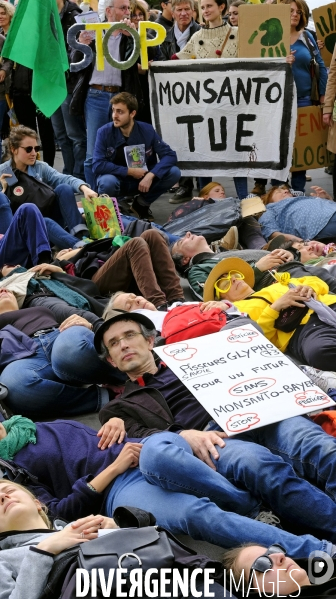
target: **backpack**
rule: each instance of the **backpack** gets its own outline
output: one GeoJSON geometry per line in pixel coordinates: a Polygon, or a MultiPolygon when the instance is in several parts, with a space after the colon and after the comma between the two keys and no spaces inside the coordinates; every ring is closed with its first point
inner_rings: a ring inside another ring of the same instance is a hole
{"type": "Polygon", "coordinates": [[[224,312],[219,308],[213,308],[205,312],[201,312],[199,303],[198,305],[185,305],[177,306],[167,313],[163,323],[161,335],[165,340],[166,344],[183,341],[217,332],[225,326],[227,320],[224,312]]]}
{"type": "Polygon", "coordinates": [[[50,216],[56,197],[54,190],[47,184],[40,180],[23,172],[18,169],[14,169],[14,173],[19,181],[15,184],[7,187],[6,194],[10,202],[13,215],[20,206],[25,203],[34,203],[39,209],[44,217],[50,216]]]}

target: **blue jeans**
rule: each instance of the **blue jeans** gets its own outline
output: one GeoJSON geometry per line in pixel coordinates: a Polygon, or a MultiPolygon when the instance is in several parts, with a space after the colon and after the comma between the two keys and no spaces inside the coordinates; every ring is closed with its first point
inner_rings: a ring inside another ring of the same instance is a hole
{"type": "Polygon", "coordinates": [[[83,180],[84,178],[84,163],[86,155],[87,138],[86,133],[85,123],[83,118],[77,115],[73,115],[69,112],[69,108],[72,97],[72,94],[68,94],[66,98],[58,110],[52,115],[51,119],[55,135],[61,147],[64,164],[64,168],[63,172],[83,180]]]}
{"type": "Polygon", "coordinates": [[[108,123],[111,119],[111,107],[110,100],[116,93],[110,93],[89,87],[89,89],[85,103],[85,117],[87,132],[87,140],[86,159],[84,164],[85,180],[91,187],[93,189],[97,188],[95,178],[92,172],[92,160],[95,143],[98,129],[108,123]]]}
{"type": "MultiPolygon", "coordinates": [[[[55,216],[55,220],[48,218],[44,218],[46,228],[49,240],[52,245],[56,245],[61,249],[71,248],[78,242],[78,238],[66,232],[60,224],[56,220],[63,222],[62,211],[69,222],[78,224],[83,222],[79,213],[72,189],[67,185],[59,185],[54,191],[58,191],[59,206],[56,206],[54,212],[55,216]],[[68,200],[70,205],[67,205],[68,200]],[[72,205],[75,201],[75,206],[72,205]],[[78,212],[79,218],[77,217],[78,212]]],[[[5,234],[9,229],[15,217],[12,212],[10,202],[8,198],[4,193],[0,192],[0,233],[5,234]]],[[[42,216],[38,208],[33,204],[25,204],[25,206],[34,206],[35,216],[37,211],[42,216]]],[[[27,217],[29,209],[27,208],[23,214],[27,217]]],[[[31,210],[28,214],[34,214],[31,210]]],[[[16,215],[20,209],[20,207],[15,214],[16,215]]]]}
{"type": "MultiPolygon", "coordinates": [[[[274,543],[279,543],[287,549],[288,554],[295,558],[306,557],[314,550],[322,550],[332,555],[332,546],[330,542],[321,541],[310,535],[296,536],[287,532],[238,514],[220,509],[216,504],[205,497],[195,497],[181,485],[181,492],[173,492],[169,489],[170,484],[164,472],[163,477],[163,486],[160,479],[155,479],[154,484],[147,481],[145,476],[137,469],[129,469],[123,474],[117,477],[108,495],[105,505],[105,513],[111,517],[115,508],[120,506],[131,505],[149,511],[154,514],[158,525],[165,527],[174,534],[188,534],[195,539],[203,540],[227,548],[239,546],[243,543],[250,543],[257,544],[267,547],[274,543]]],[[[142,456],[152,437],[142,440],[144,444],[140,458],[142,456]]],[[[152,461],[159,467],[157,454],[153,455],[153,451],[148,451],[152,456],[152,461]]],[[[159,433],[156,437],[167,433],[159,433]]],[[[176,488],[173,482],[172,489],[176,488]]],[[[239,509],[239,503],[235,506],[239,509]]]]}
{"type": "MultiPolygon", "coordinates": [[[[29,258],[34,265],[38,264],[39,256],[43,252],[50,252],[50,247],[46,225],[39,209],[34,204],[24,204],[18,208],[13,217],[8,200],[7,201],[7,208],[10,218],[9,226],[0,241],[0,267],[6,264],[26,266],[29,258]]],[[[5,220],[8,218],[4,215],[5,220]]]]}
{"type": "Polygon", "coordinates": [[[120,381],[120,375],[117,371],[101,361],[98,357],[93,344],[94,333],[83,326],[73,326],[61,333],[57,330],[40,336],[36,339],[38,348],[36,354],[31,357],[15,361],[5,367],[0,376],[0,381],[7,386],[9,391],[6,401],[11,409],[16,413],[24,414],[32,418],[54,415],[61,416],[79,415],[88,412],[98,411],[110,400],[107,389],[97,386],[97,383],[115,383],[120,381]],[[86,388],[81,385],[92,385],[86,388]]]}
{"type": "Polygon", "coordinates": [[[235,186],[237,195],[240,200],[241,200],[247,197],[248,193],[248,186],[247,177],[234,177],[233,179],[235,186]]]}
{"type": "Polygon", "coordinates": [[[279,516],[313,529],[316,535],[326,538],[332,542],[336,542],[336,439],[328,435],[317,425],[304,417],[296,417],[226,439],[224,449],[217,448],[220,455],[215,471],[193,456],[190,446],[183,438],[172,433],[162,433],[154,435],[146,442],[140,456],[140,468],[148,481],[167,489],[190,493],[203,497],[208,497],[223,509],[229,509],[230,499],[241,511],[244,506],[239,499],[235,487],[233,493],[227,485],[228,481],[242,489],[247,489],[255,499],[270,506],[279,516]]]}
{"type": "Polygon", "coordinates": [[[336,213],[335,213],[328,222],[326,226],[315,236],[315,239],[335,239],[336,235],[336,213]]]}
{"type": "MultiPolygon", "coordinates": [[[[112,197],[119,197],[127,195],[134,195],[138,192],[139,180],[133,178],[128,176],[122,180],[112,175],[101,175],[97,177],[98,193],[101,194],[106,194],[112,197]]],[[[157,199],[178,181],[179,181],[181,174],[179,169],[175,166],[171,167],[166,176],[160,179],[155,178],[153,183],[147,193],[141,193],[141,195],[148,205],[152,204],[157,199]]]]}

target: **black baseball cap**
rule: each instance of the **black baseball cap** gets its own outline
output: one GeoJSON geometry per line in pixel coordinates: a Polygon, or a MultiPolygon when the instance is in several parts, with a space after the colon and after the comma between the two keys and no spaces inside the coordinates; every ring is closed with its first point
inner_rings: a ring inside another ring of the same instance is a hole
{"type": "Polygon", "coordinates": [[[122,320],[131,320],[143,325],[150,330],[155,329],[155,325],[150,319],[143,315],[136,312],[129,312],[122,310],[111,310],[110,314],[113,315],[108,319],[100,326],[95,335],[94,340],[94,345],[97,352],[101,354],[101,344],[105,331],[115,322],[122,320]]]}

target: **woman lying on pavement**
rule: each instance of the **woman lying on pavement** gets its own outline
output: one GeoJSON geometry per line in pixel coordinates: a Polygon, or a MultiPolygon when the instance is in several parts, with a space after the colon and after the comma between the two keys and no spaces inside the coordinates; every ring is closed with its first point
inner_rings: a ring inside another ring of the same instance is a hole
{"type": "MultiPolygon", "coordinates": [[[[0,545],[1,599],[12,599],[16,598],[37,599],[51,594],[55,597],[59,584],[66,596],[77,597],[76,565],[79,565],[75,552],[64,553],[69,549],[73,548],[82,543],[86,543],[98,538],[102,529],[113,529],[118,528],[113,519],[98,515],[92,515],[79,519],[60,530],[54,530],[46,512],[45,506],[29,490],[22,486],[4,479],[0,479],[0,512],[1,516],[0,533],[0,545]],[[69,578],[65,577],[69,572],[69,578]]],[[[223,586],[210,580],[211,590],[217,599],[223,598],[223,586]]],[[[209,596],[204,593],[205,587],[200,575],[194,587],[198,590],[197,597],[209,596]]],[[[93,584],[90,588],[90,596],[96,596],[93,584]]],[[[109,597],[118,597],[117,593],[112,591],[109,597]]],[[[146,592],[137,596],[150,597],[146,592]]],[[[102,554],[102,566],[107,566],[102,554]]],[[[187,568],[189,563],[185,559],[187,568]]],[[[106,596],[99,593],[99,597],[106,596]]],[[[190,593],[189,598],[195,596],[190,593]]],[[[174,567],[174,559],[171,566],[174,567]]]]}
{"type": "Polygon", "coordinates": [[[320,195],[312,197],[304,196],[294,196],[286,185],[278,187],[273,187],[266,195],[264,202],[266,206],[266,211],[260,217],[259,222],[263,236],[267,239],[271,239],[281,233],[290,241],[302,241],[302,239],[335,239],[336,235],[336,202],[330,201],[330,196],[320,188],[316,188],[316,192],[320,195]]]}
{"type": "Polygon", "coordinates": [[[279,316],[281,310],[292,306],[297,307],[305,307],[302,301],[315,297],[323,304],[329,306],[336,311],[336,296],[329,293],[328,285],[318,277],[308,276],[290,280],[297,288],[288,290],[288,282],[278,283],[262,289],[255,293],[253,288],[255,279],[253,270],[251,266],[239,258],[229,258],[221,261],[212,270],[205,284],[204,291],[204,301],[219,300],[229,300],[242,312],[246,313],[259,324],[267,338],[283,352],[287,351],[302,363],[313,367],[331,371],[335,370],[336,346],[336,328],[326,324],[319,319],[317,314],[309,310],[290,333],[278,329],[276,321],[279,316]]]}
{"type": "MultiPolygon", "coordinates": [[[[261,543],[267,545],[278,542],[285,545],[294,557],[307,556],[314,550],[320,550],[332,555],[336,552],[336,547],[331,542],[319,540],[310,535],[297,536],[254,519],[258,514],[258,502],[246,491],[236,488],[221,476],[217,484],[221,486],[220,494],[223,505],[227,494],[235,490],[236,496],[235,508],[239,514],[219,508],[214,502],[203,496],[196,497],[188,492],[177,492],[163,488],[150,482],[137,466],[143,450],[151,438],[151,444],[147,462],[151,454],[154,464],[153,437],[114,444],[103,452],[98,446],[97,432],[76,421],[61,421],[37,423],[35,436],[33,423],[17,417],[0,424],[0,456],[4,459],[14,456],[15,464],[24,468],[40,479],[33,488],[37,496],[51,511],[53,515],[69,520],[99,511],[110,517],[118,506],[129,505],[145,509],[145,505],[150,499],[152,511],[159,525],[164,527],[174,534],[188,534],[196,539],[205,540],[223,547],[230,548],[246,542],[261,543]],[[253,513],[251,518],[240,514],[246,512],[249,507],[253,513]],[[10,442],[12,422],[14,442],[10,442]],[[29,428],[29,436],[20,432],[29,428]]],[[[212,472],[208,467],[195,457],[195,463],[212,472]]],[[[330,538],[336,536],[333,532],[334,525],[330,523],[330,538]]]]}
{"type": "Polygon", "coordinates": [[[240,590],[237,594],[238,597],[246,596],[248,585],[255,589],[255,593],[251,592],[251,596],[265,597],[300,597],[300,599],[331,597],[336,597],[336,581],[335,560],[330,559],[328,564],[325,559],[321,562],[328,565],[326,573],[323,565],[323,569],[315,578],[311,565],[307,559],[299,559],[295,561],[288,555],[286,549],[278,544],[269,547],[251,544],[233,549],[225,553],[223,558],[228,577],[230,572],[236,582],[240,581],[240,590]],[[239,594],[244,587],[245,593],[239,594]]]}

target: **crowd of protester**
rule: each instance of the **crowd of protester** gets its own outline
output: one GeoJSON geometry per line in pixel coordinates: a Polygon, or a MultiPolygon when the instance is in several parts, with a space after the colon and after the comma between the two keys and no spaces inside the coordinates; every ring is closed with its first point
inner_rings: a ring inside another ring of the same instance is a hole
{"type": "MultiPolygon", "coordinates": [[[[290,181],[267,181],[257,178],[249,197],[247,177],[233,177],[238,198],[227,198],[223,184],[203,176],[196,178],[198,189],[194,196],[194,179],[180,175],[176,147],[170,147],[152,127],[147,73],[138,62],[121,71],[105,61],[105,71],[98,70],[94,62],[82,71],[67,73],[67,97],[50,120],[38,111],[32,99],[32,70],[1,57],[0,78],[0,127],[4,141],[0,177],[0,469],[6,474],[10,465],[28,473],[29,490],[6,478],[0,480],[0,599],[49,597],[47,590],[67,550],[98,537],[101,529],[124,527],[118,511],[129,505],[140,520],[223,547],[223,566],[248,585],[257,584],[263,597],[272,591],[286,597],[298,589],[303,597],[333,596],[336,592],[335,576],[316,590],[307,573],[309,556],[317,550],[336,560],[336,426],[325,428],[314,417],[298,416],[228,437],[178,377],[155,355],[155,346],[170,342],[164,332],[174,316],[177,331],[182,307],[194,312],[202,323],[214,309],[224,330],[251,324],[299,366],[306,377],[336,402],[336,203],[321,187],[313,187],[313,195],[305,195],[306,171],[293,172],[290,181]],[[79,193],[90,203],[102,193],[118,199],[123,230],[121,237],[92,240],[79,203],[79,193]],[[169,190],[174,208],[166,225],[156,224],[150,206],[169,190]],[[145,147],[145,168],[130,168],[123,149],[141,144],[145,147]],[[98,432],[79,421],[83,414],[98,413],[101,426],[98,432]],[[255,198],[255,213],[241,217],[240,201],[255,198]],[[53,168],[57,144],[62,152],[63,173],[53,168]],[[288,310],[298,315],[286,329],[280,317],[288,310]],[[191,231],[173,228],[190,218],[191,231]],[[229,206],[238,207],[239,216],[231,220],[229,206]]],[[[200,0],[162,0],[159,10],[151,9],[145,0],[99,0],[98,10],[101,21],[122,22],[137,30],[140,21],[156,21],[168,31],[162,46],[149,48],[149,61],[181,59],[236,58],[241,0],[200,0]]],[[[323,120],[329,127],[328,149],[335,151],[333,111],[336,94],[335,49],[328,77],[314,32],[307,30],[309,10],[304,0],[285,0],[291,10],[290,53],[286,58],[293,71],[299,107],[312,106],[311,52],[319,65],[318,101],[323,105],[323,120]]],[[[124,61],[132,54],[132,37],[119,31],[108,40],[110,55],[124,61]]],[[[65,39],[81,8],[70,0],[56,0],[65,39]]],[[[0,0],[0,48],[4,43],[16,9],[8,2],[0,0]]],[[[96,49],[91,32],[81,31],[79,41],[96,49]]],[[[80,61],[83,55],[67,46],[70,63],[80,61]]],[[[212,587],[216,597],[224,596],[221,576],[212,587]]]]}

